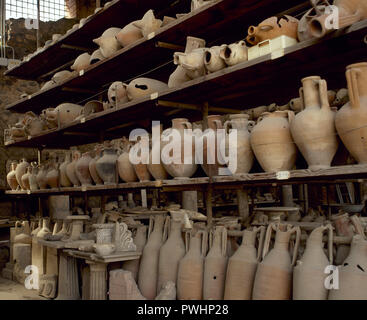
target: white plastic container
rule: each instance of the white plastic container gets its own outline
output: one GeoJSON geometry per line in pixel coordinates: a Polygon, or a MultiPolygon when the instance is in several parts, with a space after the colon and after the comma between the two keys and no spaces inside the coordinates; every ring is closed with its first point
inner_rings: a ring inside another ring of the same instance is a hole
{"type": "Polygon", "coordinates": [[[271,54],[272,54],[272,59],[276,57],[281,57],[284,53],[284,48],[292,46],[296,44],[297,40],[293,38],[286,36],[282,35],[282,36],[270,40],[266,40],[259,43],[255,46],[249,48],[248,51],[248,60],[254,59],[264,55],[271,54]]]}

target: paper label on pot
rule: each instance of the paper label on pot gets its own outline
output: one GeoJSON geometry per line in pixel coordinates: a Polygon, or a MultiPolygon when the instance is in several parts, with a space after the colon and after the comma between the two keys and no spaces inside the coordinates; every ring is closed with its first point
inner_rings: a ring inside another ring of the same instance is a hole
{"type": "Polygon", "coordinates": [[[87,191],[87,187],[86,186],[82,186],[81,188],[82,192],[86,192],[87,191]]]}
{"type": "Polygon", "coordinates": [[[155,32],[152,32],[147,35],[147,40],[149,40],[153,38],[154,38],[155,34],[155,32]]]}
{"type": "Polygon", "coordinates": [[[290,178],[290,172],[288,171],[280,171],[276,173],[276,179],[279,180],[286,180],[290,178]]]}
{"type": "Polygon", "coordinates": [[[28,99],[31,99],[33,97],[30,95],[28,95],[28,99]]]}
{"type": "Polygon", "coordinates": [[[30,136],[28,136],[28,140],[31,140],[33,138],[30,136]]]}
{"type": "Polygon", "coordinates": [[[86,120],[84,116],[83,118],[80,119],[80,123],[85,123],[86,120]]]}
{"type": "Polygon", "coordinates": [[[80,70],[79,75],[79,76],[83,76],[84,74],[84,70],[80,70]]]}
{"type": "Polygon", "coordinates": [[[31,191],[29,190],[27,190],[27,194],[30,195],[31,193],[31,191]]]}
{"type": "Polygon", "coordinates": [[[150,97],[151,100],[157,99],[159,95],[158,92],[155,92],[151,94],[150,97]]]}

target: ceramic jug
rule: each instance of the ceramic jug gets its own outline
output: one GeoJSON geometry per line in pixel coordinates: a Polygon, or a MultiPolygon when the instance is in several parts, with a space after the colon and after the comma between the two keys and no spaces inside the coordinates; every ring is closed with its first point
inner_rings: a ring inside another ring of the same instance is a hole
{"type": "Polygon", "coordinates": [[[220,54],[220,53],[222,49],[225,45],[221,45],[223,46],[214,46],[210,48],[206,48],[205,50],[204,57],[204,64],[206,69],[208,73],[212,73],[222,69],[226,67],[226,63],[225,62],[220,54]]]}
{"type": "Polygon", "coordinates": [[[134,22],[129,23],[116,34],[116,38],[122,47],[125,47],[135,42],[141,38],[143,37],[143,35],[140,27],[135,26],[136,21],[132,21],[134,22]]]}
{"type": "Polygon", "coordinates": [[[90,162],[92,159],[89,152],[84,152],[86,153],[83,153],[81,158],[76,162],[75,167],[75,173],[79,181],[81,182],[82,186],[88,186],[92,185],[92,178],[89,171],[89,166],[90,162]]]}
{"type": "Polygon", "coordinates": [[[100,50],[102,54],[105,58],[109,58],[110,57],[121,48],[121,44],[117,41],[116,36],[121,30],[122,29],[113,27],[106,30],[103,33],[99,38],[93,40],[93,42],[100,46],[100,50]]]}
{"type": "Polygon", "coordinates": [[[51,188],[58,188],[59,186],[59,175],[58,164],[54,161],[52,161],[49,166],[49,169],[46,175],[46,179],[47,185],[51,188]]]}
{"type": "Polygon", "coordinates": [[[264,112],[252,130],[250,136],[251,147],[258,161],[265,172],[274,172],[287,170],[291,170],[295,164],[297,153],[297,149],[291,136],[288,118],[292,113],[292,111],[276,111],[272,113],[264,112]]]}
{"type": "Polygon", "coordinates": [[[151,219],[149,228],[148,239],[143,251],[141,258],[139,271],[138,282],[139,288],[143,296],[151,300],[155,298],[157,294],[158,265],[159,261],[159,252],[162,245],[164,241],[164,236],[163,230],[165,218],[161,215],[157,215],[154,219],[155,220],[151,219]],[[154,227],[152,231],[152,228],[153,222],[154,220],[154,227]]]}
{"type": "Polygon", "coordinates": [[[27,169],[30,165],[26,160],[24,157],[21,162],[16,166],[15,173],[17,182],[20,186],[22,190],[26,190],[26,188],[22,182],[21,177],[26,173],[27,169]]]}
{"type": "Polygon", "coordinates": [[[19,222],[21,221],[16,221],[15,226],[15,232],[16,234],[14,238],[14,243],[31,244],[32,242],[31,233],[29,223],[28,221],[19,222]]]}
{"type": "Polygon", "coordinates": [[[121,140],[121,147],[122,151],[120,155],[117,160],[117,162],[118,172],[121,179],[125,182],[133,182],[138,181],[138,178],[135,172],[134,166],[131,163],[129,159],[129,155],[132,144],[125,136],[121,140]]]}
{"type": "Polygon", "coordinates": [[[187,136],[192,137],[192,139],[184,139],[184,129],[192,129],[192,124],[188,122],[188,119],[184,118],[177,118],[172,120],[172,128],[163,131],[161,145],[161,159],[166,170],[173,178],[190,178],[194,174],[197,169],[197,166],[195,162],[195,149],[194,136],[187,131],[187,136]],[[184,150],[190,150],[190,147],[192,151],[191,155],[186,152],[185,154],[184,150]],[[181,148],[181,152],[175,152],[175,147],[181,148]]]}
{"type": "Polygon", "coordinates": [[[127,89],[127,85],[124,83],[120,81],[116,81],[111,84],[108,90],[108,100],[111,105],[116,106],[128,102],[127,89]]]}
{"type": "Polygon", "coordinates": [[[138,99],[143,98],[154,93],[160,92],[165,90],[168,89],[168,85],[165,83],[161,81],[153,79],[140,77],[142,78],[137,78],[131,81],[127,87],[127,95],[129,100],[138,99]]]}
{"type": "Polygon", "coordinates": [[[346,74],[348,85],[348,91],[350,99],[350,102],[344,105],[336,114],[335,123],[337,131],[342,141],[352,156],[361,164],[367,163],[367,154],[366,141],[365,143],[367,132],[367,62],[348,65],[347,68],[346,74]]]}
{"type": "Polygon", "coordinates": [[[89,171],[91,176],[93,180],[96,185],[103,184],[103,181],[98,174],[97,170],[96,169],[96,162],[100,159],[102,152],[102,147],[101,145],[97,145],[94,149],[95,153],[95,157],[91,159],[91,160],[89,163],[89,171]]]}
{"type": "Polygon", "coordinates": [[[7,180],[9,187],[10,185],[11,190],[16,190],[19,186],[19,185],[16,178],[16,172],[17,162],[15,161],[14,160],[11,164],[10,170],[8,174],[7,175],[7,180]]]}
{"type": "Polygon", "coordinates": [[[245,41],[238,41],[240,42],[233,43],[229,45],[223,45],[221,48],[220,53],[220,57],[222,58],[226,65],[231,66],[232,66],[237,64],[248,60],[248,49],[246,45],[245,41]]]}
{"type": "Polygon", "coordinates": [[[338,267],[339,275],[339,289],[331,289],[329,295],[329,300],[367,300],[367,278],[365,270],[367,269],[367,242],[362,235],[355,235],[352,240],[350,253],[341,266],[338,267]]]}
{"type": "Polygon", "coordinates": [[[156,138],[154,137],[154,130],[158,129],[158,128],[152,127],[153,133],[152,144],[149,156],[149,162],[147,166],[150,173],[156,180],[164,180],[168,179],[168,174],[163,165],[161,160],[161,156],[160,139],[162,132],[162,126],[161,124],[158,131],[156,132],[159,133],[158,139],[160,140],[156,141],[155,142],[156,138]]]}
{"type": "Polygon", "coordinates": [[[338,142],[335,127],[335,113],[330,108],[327,95],[327,86],[326,81],[317,76],[302,78],[303,87],[300,90],[300,96],[303,101],[304,109],[295,116],[290,118],[290,129],[294,141],[307,162],[310,170],[316,170],[329,168],[332,160],[338,148],[338,142]]]}
{"type": "MultiPolygon", "coordinates": [[[[186,70],[180,65],[178,65],[176,69],[170,76],[168,82],[168,87],[171,88],[180,86],[181,84],[190,80],[191,80],[186,73],[186,70]]],[[[186,38],[186,44],[185,51],[184,51],[186,54],[192,52],[192,50],[205,47],[205,40],[199,38],[191,37],[190,36],[186,38]]]]}
{"type": "Polygon", "coordinates": [[[76,175],[75,168],[75,166],[77,162],[80,158],[81,157],[81,153],[78,151],[76,150],[72,152],[72,162],[66,165],[66,174],[69,179],[73,185],[75,187],[80,186],[80,182],[76,175]]]}
{"type": "Polygon", "coordinates": [[[67,175],[67,167],[70,163],[70,160],[71,156],[70,152],[66,152],[64,162],[60,165],[59,169],[60,173],[60,186],[65,187],[70,187],[73,185],[67,175]]]}
{"type": "MultiPolygon", "coordinates": [[[[141,225],[137,227],[136,232],[134,238],[133,238],[137,248],[136,251],[139,252],[143,252],[147,239],[147,226],[143,225],[141,225]]],[[[123,263],[123,269],[131,272],[133,277],[136,282],[138,282],[138,277],[140,262],[141,258],[132,260],[123,263]]]]}
{"type": "Polygon", "coordinates": [[[227,254],[227,229],[223,226],[216,226],[214,233],[211,247],[205,259],[204,268],[203,296],[203,300],[223,300],[226,273],[228,259],[227,254]]]}
{"type": "Polygon", "coordinates": [[[96,168],[97,172],[100,177],[104,182],[105,185],[109,185],[118,183],[117,168],[117,160],[118,156],[116,150],[113,148],[104,148],[103,152],[103,156],[96,162],[96,168]]]}
{"type": "Polygon", "coordinates": [[[250,129],[254,126],[255,122],[248,120],[250,115],[244,114],[235,114],[229,116],[229,120],[224,123],[225,133],[226,131],[225,142],[225,148],[224,150],[221,147],[220,151],[220,155],[222,159],[226,159],[225,155],[229,156],[229,163],[235,164],[234,168],[228,167],[231,174],[237,174],[248,173],[251,169],[253,164],[254,158],[250,143],[250,129]],[[228,131],[230,127],[234,130],[236,130],[236,134],[237,140],[231,139],[228,131]],[[225,153],[224,155],[223,152],[225,149],[225,153]]]}
{"type": "MultiPolygon", "coordinates": [[[[335,227],[337,237],[338,236],[349,237],[353,237],[354,234],[353,227],[350,220],[348,213],[342,212],[340,212],[337,214],[332,215],[331,220],[333,223],[335,227]]],[[[346,244],[338,244],[337,247],[335,259],[335,264],[338,265],[342,264],[348,255],[350,250],[350,246],[346,244]]]]}
{"type": "Polygon", "coordinates": [[[182,235],[181,227],[182,223],[181,219],[171,218],[169,224],[170,222],[170,226],[169,235],[167,241],[163,244],[160,250],[159,257],[158,277],[157,288],[158,293],[166,285],[168,281],[172,281],[175,285],[177,282],[178,266],[180,261],[185,254],[185,244],[183,240],[182,235]]]}
{"type": "Polygon", "coordinates": [[[148,10],[144,15],[142,19],[137,21],[133,22],[133,25],[141,30],[142,35],[145,37],[152,33],[156,31],[160,28],[162,24],[162,20],[158,19],[156,19],[154,15],[153,10],[148,10]]]}
{"type": "Polygon", "coordinates": [[[42,220],[42,227],[38,232],[36,235],[37,238],[39,238],[43,239],[46,235],[50,235],[52,234],[49,228],[49,218],[45,218],[43,219],[42,220]]]}
{"type": "Polygon", "coordinates": [[[301,259],[299,260],[294,268],[293,275],[293,300],[327,300],[328,295],[328,291],[326,288],[324,283],[327,276],[325,269],[328,265],[332,265],[333,236],[332,226],[329,223],[329,225],[316,228],[312,231],[307,240],[306,248],[301,259]],[[329,239],[328,243],[329,257],[326,256],[324,250],[323,237],[324,231],[329,231],[329,239]]]}
{"type": "Polygon", "coordinates": [[[251,25],[248,30],[248,35],[246,39],[250,44],[255,45],[265,40],[272,39],[276,38],[282,35],[284,35],[297,40],[298,19],[288,15],[286,15],[280,18],[276,17],[271,17],[261,22],[257,27],[251,25]]]}
{"type": "Polygon", "coordinates": [[[258,264],[260,260],[265,232],[265,226],[251,230],[244,230],[243,233],[241,246],[240,246],[229,260],[227,270],[225,286],[224,300],[251,300],[252,296],[253,285],[258,264]],[[255,247],[257,236],[260,232],[260,236],[258,248],[255,247]]]}
{"type": "Polygon", "coordinates": [[[205,52],[206,48],[197,48],[188,53],[176,52],[174,54],[174,64],[181,66],[184,70],[189,79],[194,79],[205,75],[206,71],[204,61],[205,52]]]}
{"type": "Polygon", "coordinates": [[[26,190],[30,190],[30,185],[29,178],[31,174],[31,167],[29,167],[31,166],[27,167],[26,172],[22,177],[21,180],[23,185],[25,189],[26,190]]]}
{"type": "Polygon", "coordinates": [[[177,298],[180,300],[201,300],[203,296],[204,261],[207,250],[208,240],[207,232],[203,230],[194,230],[191,232],[186,234],[186,253],[179,263],[177,283],[177,298]]]}
{"type": "Polygon", "coordinates": [[[217,115],[211,115],[207,117],[208,131],[204,131],[202,136],[203,142],[203,156],[202,167],[206,175],[210,177],[219,175],[223,174],[220,170],[220,168],[225,169],[225,160],[218,156],[220,147],[218,151],[219,141],[226,137],[224,135],[223,125],[221,120],[221,116],[217,115]],[[219,128],[222,131],[218,131],[219,128]]]}
{"type": "Polygon", "coordinates": [[[47,182],[46,178],[47,174],[47,166],[46,164],[42,164],[38,166],[38,172],[36,178],[39,189],[46,189],[47,187],[47,182]]]}
{"type": "Polygon", "coordinates": [[[299,244],[301,231],[299,227],[294,227],[278,223],[271,223],[268,227],[265,239],[263,255],[263,260],[258,266],[254,282],[253,293],[253,300],[291,300],[292,280],[292,270],[297,257],[297,253],[299,244]],[[290,237],[294,232],[296,235],[296,241],[294,247],[292,259],[290,255],[289,248],[290,237]],[[276,231],[275,243],[273,249],[268,252],[272,233],[273,230],[276,231]]]}

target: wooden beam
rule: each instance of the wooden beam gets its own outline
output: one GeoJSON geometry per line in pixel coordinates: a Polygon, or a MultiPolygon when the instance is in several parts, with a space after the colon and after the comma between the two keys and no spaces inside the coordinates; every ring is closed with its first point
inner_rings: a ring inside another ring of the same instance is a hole
{"type": "Polygon", "coordinates": [[[155,44],[156,47],[164,48],[180,52],[182,52],[186,49],[184,48],[186,47],[178,45],[170,43],[159,41],[158,40],[155,44]]]}
{"type": "Polygon", "coordinates": [[[89,48],[78,46],[72,45],[62,44],[61,47],[63,49],[67,49],[79,51],[91,51],[92,49],[93,48],[89,48]]]}

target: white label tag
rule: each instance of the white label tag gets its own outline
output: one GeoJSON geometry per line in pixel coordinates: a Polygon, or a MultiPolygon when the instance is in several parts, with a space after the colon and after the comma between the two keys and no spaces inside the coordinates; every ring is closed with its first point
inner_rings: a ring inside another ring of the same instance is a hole
{"type": "Polygon", "coordinates": [[[153,100],[158,98],[159,94],[158,92],[155,92],[150,95],[150,99],[153,100]]]}
{"type": "Polygon", "coordinates": [[[31,191],[29,190],[27,190],[27,194],[30,195],[31,193],[31,191]]]}
{"type": "Polygon", "coordinates": [[[276,176],[277,180],[286,180],[290,178],[290,172],[288,171],[280,171],[276,173],[276,176]]]}
{"type": "Polygon", "coordinates": [[[83,76],[84,74],[84,70],[80,70],[79,75],[79,76],[83,76]]]}
{"type": "Polygon", "coordinates": [[[31,140],[33,138],[30,136],[28,136],[28,140],[31,140]]]}
{"type": "Polygon", "coordinates": [[[82,192],[86,192],[87,191],[87,187],[86,186],[82,186],[81,188],[82,192]]]}
{"type": "Polygon", "coordinates": [[[271,59],[273,60],[281,57],[284,56],[284,50],[282,47],[281,49],[274,51],[271,53],[271,59]]]}
{"type": "Polygon", "coordinates": [[[28,95],[28,99],[31,99],[33,97],[30,95],[28,95]]]}
{"type": "Polygon", "coordinates": [[[85,123],[86,119],[84,117],[80,119],[80,123],[85,123]]]}
{"type": "Polygon", "coordinates": [[[149,40],[153,38],[154,38],[155,34],[155,32],[152,32],[147,35],[147,40],[149,40]]]}

